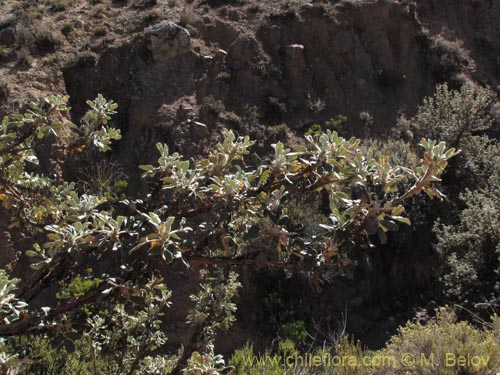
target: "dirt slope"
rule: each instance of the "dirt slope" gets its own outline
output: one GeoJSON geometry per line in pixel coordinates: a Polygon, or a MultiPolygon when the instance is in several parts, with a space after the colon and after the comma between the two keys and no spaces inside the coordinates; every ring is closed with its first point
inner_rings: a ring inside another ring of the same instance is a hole
{"type": "Polygon", "coordinates": [[[499,50],[500,30],[496,21],[500,6],[498,1],[423,1],[417,4],[403,1],[316,1],[312,2],[196,1],[189,4],[173,1],[123,1],[77,2],[59,0],[55,1],[4,1],[1,6],[0,44],[4,45],[0,68],[2,76],[0,98],[3,113],[43,94],[56,93],[71,95],[75,119],[83,113],[85,100],[100,92],[120,104],[120,115],[115,120],[125,132],[125,138],[118,148],[122,160],[132,167],[151,159],[151,145],[162,139],[182,152],[192,155],[202,151],[222,126],[229,126],[242,132],[250,132],[263,139],[285,137],[286,129],[275,126],[283,123],[300,134],[314,123],[322,123],[337,115],[347,116],[346,132],[360,136],[384,134],[392,128],[399,113],[412,114],[424,96],[431,94],[436,81],[449,81],[455,85],[468,78],[496,89],[499,79],[499,50]],[[152,26],[167,20],[177,22],[151,32],[152,26]],[[177,37],[184,37],[183,45],[178,45],[177,37]],[[194,121],[208,125],[202,130],[194,121]]]}

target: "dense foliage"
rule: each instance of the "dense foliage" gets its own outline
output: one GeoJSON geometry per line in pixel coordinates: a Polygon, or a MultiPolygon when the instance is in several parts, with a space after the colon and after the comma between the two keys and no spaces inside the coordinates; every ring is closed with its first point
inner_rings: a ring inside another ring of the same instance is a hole
{"type": "Polygon", "coordinates": [[[333,345],[320,347],[306,354],[296,351],[280,351],[275,354],[268,352],[258,355],[250,345],[236,350],[230,361],[235,368],[236,375],[382,375],[453,375],[457,374],[478,375],[496,374],[500,365],[500,321],[495,317],[492,323],[478,328],[465,321],[457,321],[456,315],[447,307],[436,310],[436,316],[424,324],[417,322],[409,322],[398,330],[397,334],[380,350],[372,351],[364,350],[360,343],[346,337],[341,338],[333,345]],[[459,362],[458,358],[474,358],[478,361],[464,360],[459,362]]]}
{"type": "Polygon", "coordinates": [[[416,117],[416,122],[423,132],[432,136],[440,134],[443,140],[463,151],[453,161],[447,173],[446,182],[449,187],[451,198],[446,207],[448,214],[441,216],[435,227],[438,240],[435,246],[443,261],[442,280],[444,292],[453,302],[473,306],[476,302],[497,304],[499,293],[498,276],[500,248],[500,235],[498,230],[500,222],[500,182],[499,178],[500,144],[494,136],[497,125],[492,115],[495,96],[489,90],[466,85],[459,90],[451,90],[445,85],[439,85],[434,97],[425,100],[416,117]]]}
{"type": "MultiPolygon", "coordinates": [[[[67,179],[57,167],[46,168],[40,161],[47,157],[48,144],[59,159],[68,161],[110,150],[112,141],[120,139],[120,131],[108,124],[117,106],[101,97],[88,102],[90,109],[77,126],[66,119],[68,97],[52,97],[31,105],[25,113],[5,117],[0,126],[0,197],[8,227],[18,243],[31,244],[26,252],[34,272],[16,287],[17,280],[2,269],[1,326],[2,366],[15,368],[24,373],[46,373],[153,374],[170,373],[214,374],[228,371],[222,358],[215,354],[213,342],[217,332],[229,328],[236,306],[232,300],[240,286],[230,266],[279,267],[306,273],[317,288],[317,278],[325,271],[343,273],[353,264],[348,255],[353,248],[369,248],[375,234],[381,243],[387,242],[387,232],[398,230],[400,224],[410,224],[403,203],[422,191],[431,197],[443,197],[434,185],[456,152],[443,143],[421,139],[422,158],[413,169],[392,164],[386,156],[363,151],[360,140],[342,138],[334,131],[306,137],[302,143],[290,148],[277,142],[270,157],[260,157],[250,151],[254,142],[247,137],[237,137],[231,130],[224,131],[219,144],[204,158],[187,160],[164,144],[156,144],[160,156],[155,164],[141,166],[147,190],[141,197],[124,198],[121,192],[111,195],[109,189],[91,191],[67,179]],[[203,269],[199,292],[192,296],[193,308],[186,318],[193,327],[190,342],[175,355],[166,357],[161,350],[168,337],[160,326],[172,293],[160,280],[170,264],[177,260],[203,269]],[[51,296],[40,301],[38,295],[51,296]]],[[[17,262],[27,262],[23,256],[6,267],[11,270],[17,262]]]]}

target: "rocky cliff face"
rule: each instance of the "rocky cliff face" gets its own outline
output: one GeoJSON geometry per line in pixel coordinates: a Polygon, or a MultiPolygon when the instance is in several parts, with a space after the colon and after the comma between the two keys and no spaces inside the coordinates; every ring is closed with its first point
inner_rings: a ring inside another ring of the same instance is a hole
{"type": "Polygon", "coordinates": [[[412,115],[423,98],[431,94],[437,82],[447,81],[456,86],[468,78],[495,87],[498,82],[498,28],[493,20],[499,6],[494,2],[466,2],[457,8],[452,3],[427,1],[419,4],[391,1],[343,1],[336,4],[318,2],[301,4],[287,10],[263,9],[256,5],[209,8],[209,12],[184,28],[170,22],[159,23],[133,39],[106,49],[97,57],[84,56],[63,68],[65,87],[72,98],[75,118],[82,114],[84,100],[101,92],[120,103],[119,126],[125,130],[125,139],[117,151],[130,166],[151,160],[152,145],[159,140],[165,141],[181,152],[192,156],[201,152],[218,134],[221,126],[252,133],[259,138],[274,139],[281,136],[277,126],[283,123],[298,133],[302,133],[315,123],[322,123],[337,115],[347,116],[346,132],[358,136],[387,134],[394,125],[399,114],[412,115]]]}
{"type": "Polygon", "coordinates": [[[476,0],[464,1],[418,1],[418,16],[431,37],[443,40],[460,47],[467,58],[470,73],[473,79],[498,91],[498,85],[500,81],[500,41],[498,37],[500,33],[500,25],[496,21],[500,15],[500,2],[493,0],[480,1],[476,0]]]}

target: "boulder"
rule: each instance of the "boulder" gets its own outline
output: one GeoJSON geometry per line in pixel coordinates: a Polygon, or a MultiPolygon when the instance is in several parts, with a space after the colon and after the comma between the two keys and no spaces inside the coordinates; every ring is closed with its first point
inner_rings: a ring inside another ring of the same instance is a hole
{"type": "Polygon", "coordinates": [[[191,50],[191,38],[188,30],[170,21],[162,21],[144,32],[144,36],[146,40],[148,50],[152,53],[153,57],[156,61],[160,61],[174,58],[191,50]]]}

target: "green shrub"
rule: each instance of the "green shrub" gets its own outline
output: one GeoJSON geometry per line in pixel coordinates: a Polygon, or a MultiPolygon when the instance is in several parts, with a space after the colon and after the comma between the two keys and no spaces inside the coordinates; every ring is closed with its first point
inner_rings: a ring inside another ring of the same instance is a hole
{"type": "Polygon", "coordinates": [[[74,21],[68,21],[64,23],[61,29],[61,33],[66,37],[68,37],[75,28],[76,24],[74,21]]]}
{"type": "MultiPolygon", "coordinates": [[[[325,122],[325,128],[334,131],[338,132],[342,132],[344,126],[348,120],[346,116],[341,115],[337,115],[337,116],[325,122]]],[[[320,135],[323,131],[322,125],[317,124],[313,124],[304,134],[304,136],[316,136],[320,135]]]]}
{"type": "Polygon", "coordinates": [[[28,48],[24,47],[21,47],[17,52],[17,58],[19,62],[19,64],[26,67],[30,67],[32,65],[33,61],[33,57],[30,52],[28,48]]]}
{"type": "Polygon", "coordinates": [[[144,22],[148,24],[155,22],[165,17],[165,15],[162,11],[156,10],[151,10],[144,18],[144,22]]]}
{"type": "Polygon", "coordinates": [[[63,40],[62,35],[52,22],[46,21],[38,21],[32,20],[27,23],[22,23],[17,26],[16,40],[17,44],[21,47],[33,49],[31,47],[35,46],[34,51],[41,53],[47,53],[54,52],[57,46],[61,44],[63,40]]]}
{"type": "Polygon", "coordinates": [[[492,120],[489,114],[489,110],[493,102],[493,94],[489,90],[475,87],[470,84],[464,84],[460,90],[450,90],[447,84],[443,84],[436,87],[435,96],[424,99],[423,105],[419,107],[416,117],[416,122],[425,136],[430,138],[437,137],[456,147],[463,147],[463,142],[466,138],[479,132],[488,129],[492,126],[492,120]]]}
{"type": "MultiPolygon", "coordinates": [[[[412,366],[401,367],[413,375],[453,375],[457,374],[472,375],[483,375],[492,373],[500,368],[500,332],[496,329],[479,329],[464,321],[456,322],[455,314],[445,308],[437,310],[437,316],[426,324],[408,322],[405,326],[400,328],[398,334],[393,337],[387,347],[380,353],[403,360],[409,354],[414,361],[412,366]],[[459,365],[458,361],[459,355],[463,358],[477,357],[481,359],[476,366],[470,361],[464,366],[459,365]]],[[[498,318],[494,317],[494,322],[498,325],[498,318]]],[[[394,372],[398,374],[405,372],[394,372]]]]}
{"type": "Polygon", "coordinates": [[[48,7],[49,6],[52,11],[57,12],[65,11],[73,5],[74,5],[75,0],[46,0],[45,3],[48,7]]]}
{"type": "Polygon", "coordinates": [[[317,124],[313,124],[304,134],[305,136],[316,135],[316,136],[320,134],[321,134],[322,130],[321,125],[317,124]]]}
{"type": "Polygon", "coordinates": [[[325,122],[325,126],[331,130],[340,131],[346,123],[347,123],[348,119],[346,116],[340,115],[338,115],[325,122]]]}
{"type": "MultiPolygon", "coordinates": [[[[83,277],[80,275],[76,275],[67,286],[63,283],[59,283],[63,286],[62,291],[56,294],[57,299],[68,299],[77,297],[81,297],[91,290],[99,286],[104,280],[97,278],[93,278],[83,277]]],[[[93,270],[89,270],[90,273],[93,270]]]]}
{"type": "Polygon", "coordinates": [[[15,346],[19,350],[23,352],[22,362],[18,363],[18,368],[22,369],[22,373],[26,375],[37,375],[41,374],[50,375],[64,375],[93,374],[98,373],[104,375],[109,375],[118,373],[118,368],[114,363],[104,358],[95,358],[95,350],[89,337],[70,334],[62,339],[61,334],[56,341],[53,337],[45,336],[21,336],[16,339],[15,346]]]}
{"type": "Polygon", "coordinates": [[[436,36],[432,37],[427,33],[423,33],[417,37],[417,42],[418,41],[424,54],[427,67],[432,74],[434,79],[440,82],[451,82],[456,81],[458,74],[464,71],[469,59],[466,52],[463,47],[459,42],[448,40],[441,36],[436,36]]]}
{"type": "Polygon", "coordinates": [[[126,198],[126,193],[128,185],[128,176],[124,173],[122,168],[119,164],[105,160],[99,161],[95,161],[89,156],[84,156],[84,161],[82,161],[88,165],[86,167],[82,167],[79,173],[79,183],[86,193],[95,195],[101,198],[105,198],[110,204],[126,198]]]}
{"type": "Polygon", "coordinates": [[[448,225],[438,222],[435,227],[438,241],[435,247],[444,262],[444,272],[441,278],[446,295],[456,302],[469,305],[479,302],[488,302],[499,303],[498,275],[500,248],[500,209],[500,187],[497,178],[492,178],[492,185],[489,189],[469,191],[460,196],[466,206],[460,213],[458,224],[452,224],[448,225]]]}
{"type": "Polygon", "coordinates": [[[230,365],[235,368],[234,375],[260,375],[264,374],[277,375],[372,375],[377,374],[374,367],[370,365],[370,360],[377,353],[371,353],[363,349],[359,343],[348,337],[342,337],[334,347],[323,347],[315,349],[309,352],[301,353],[293,349],[293,346],[286,342],[288,347],[292,347],[292,349],[284,350],[279,350],[277,355],[268,350],[261,354],[255,353],[252,347],[248,344],[244,347],[235,351],[230,361],[230,365]]]}
{"type": "Polygon", "coordinates": [[[102,25],[97,25],[93,27],[92,31],[95,37],[102,37],[106,35],[109,31],[109,28],[105,25],[100,24],[102,25]]]}
{"type": "Polygon", "coordinates": [[[259,375],[263,374],[270,375],[280,375],[284,373],[282,357],[281,359],[279,355],[273,355],[269,352],[264,353],[262,356],[255,355],[252,345],[247,345],[241,349],[237,349],[234,353],[229,362],[229,364],[235,368],[234,375],[259,375]]]}
{"type": "MultiPolygon", "coordinates": [[[[98,5],[94,7],[93,8],[92,13],[92,17],[98,19],[104,20],[108,17],[108,13],[109,7],[107,7],[104,5],[98,5]]],[[[100,3],[100,1],[94,1],[93,4],[94,5],[98,3],[100,3]]]]}
{"type": "Polygon", "coordinates": [[[197,15],[196,15],[192,9],[193,8],[184,7],[180,15],[179,22],[178,22],[180,26],[185,27],[189,25],[193,25],[198,19],[197,15]]]}
{"type": "Polygon", "coordinates": [[[378,159],[383,156],[387,157],[390,164],[395,165],[400,165],[409,168],[413,168],[418,164],[419,158],[417,150],[412,143],[397,139],[391,138],[386,139],[386,140],[370,139],[365,140],[364,145],[367,151],[373,158],[378,159]]]}
{"type": "Polygon", "coordinates": [[[464,321],[457,322],[454,313],[445,308],[437,310],[437,316],[425,324],[408,322],[404,327],[400,327],[398,332],[383,349],[376,351],[367,351],[357,342],[347,337],[343,337],[332,347],[319,348],[306,353],[299,353],[291,351],[281,351],[277,354],[267,351],[260,355],[254,353],[252,346],[248,345],[235,351],[230,361],[231,366],[235,368],[234,375],[259,375],[263,374],[290,375],[455,375],[494,375],[500,368],[500,319],[494,316],[492,323],[479,329],[464,321]]]}
{"type": "Polygon", "coordinates": [[[500,161],[500,142],[483,134],[493,127],[493,119],[490,114],[493,108],[494,96],[489,90],[465,84],[460,90],[450,90],[446,84],[437,86],[435,97],[425,99],[416,116],[416,121],[423,134],[438,135],[461,150],[461,154],[452,162],[447,174],[447,187],[451,194],[452,200],[448,203],[447,212],[437,223],[434,230],[437,236],[436,250],[443,261],[441,279],[445,296],[451,298],[454,302],[471,305],[477,302],[498,301],[499,291],[496,285],[500,239],[498,228],[500,217],[500,185],[498,177],[500,161]]]}
{"type": "Polygon", "coordinates": [[[8,47],[2,44],[0,44],[0,58],[6,57],[9,54],[10,50],[8,47]]]}

